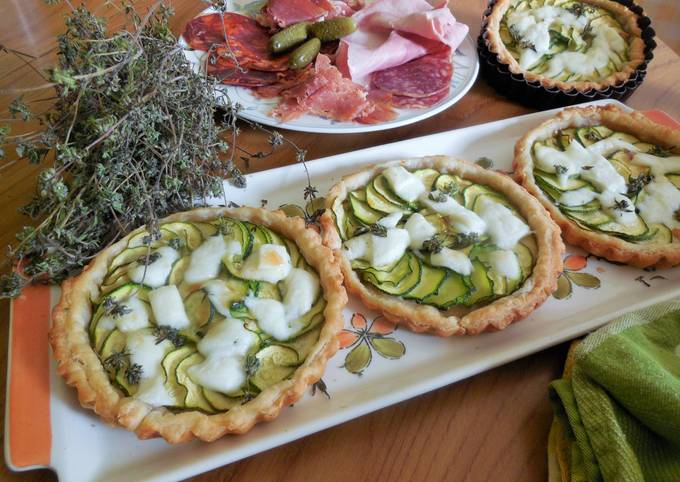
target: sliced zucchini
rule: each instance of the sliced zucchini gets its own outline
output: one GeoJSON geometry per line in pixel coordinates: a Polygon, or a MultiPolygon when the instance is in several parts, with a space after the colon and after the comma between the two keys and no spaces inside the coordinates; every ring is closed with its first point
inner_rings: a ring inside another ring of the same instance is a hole
{"type": "Polygon", "coordinates": [[[163,369],[166,391],[171,394],[175,400],[175,406],[183,407],[187,394],[187,388],[178,382],[176,375],[177,367],[181,361],[190,356],[197,353],[195,347],[191,346],[184,346],[168,352],[160,363],[163,369]]]}
{"type": "Polygon", "coordinates": [[[527,279],[531,275],[535,262],[534,256],[532,252],[526,245],[522,243],[518,243],[513,249],[517,257],[520,267],[522,273],[521,280],[527,279]]]}
{"type": "Polygon", "coordinates": [[[597,225],[596,229],[601,232],[608,234],[612,234],[627,240],[632,241],[643,238],[649,233],[649,228],[639,215],[637,216],[635,222],[628,224],[621,224],[612,221],[608,223],[597,225]]]}
{"type": "Polygon", "coordinates": [[[190,256],[185,256],[175,261],[173,265],[170,273],[167,280],[167,285],[179,285],[183,280],[184,274],[189,265],[191,260],[190,256]]]}
{"type": "Polygon", "coordinates": [[[397,195],[392,189],[387,178],[381,174],[374,178],[371,183],[378,194],[379,194],[389,202],[400,206],[407,210],[413,210],[417,209],[417,205],[415,203],[404,200],[397,195]]]}
{"type": "Polygon", "coordinates": [[[137,246],[139,247],[126,248],[113,258],[109,267],[109,272],[115,271],[118,267],[129,264],[140,259],[141,257],[146,256],[150,248],[146,246],[137,246]]]}
{"type": "Polygon", "coordinates": [[[547,173],[538,170],[534,170],[534,175],[537,180],[539,179],[542,181],[552,189],[561,192],[574,190],[586,187],[593,190],[593,187],[587,182],[581,179],[574,177],[569,178],[566,185],[562,186],[555,174],[547,173]]]}
{"type": "Polygon", "coordinates": [[[241,405],[243,400],[239,397],[230,397],[221,393],[203,387],[202,389],[204,398],[216,411],[224,412],[241,405]]]}
{"type": "Polygon", "coordinates": [[[488,275],[488,270],[481,261],[477,260],[472,261],[473,270],[470,276],[470,280],[473,288],[470,292],[470,294],[465,300],[465,306],[471,306],[486,301],[494,297],[493,283],[488,275]]]}
{"type": "Polygon", "coordinates": [[[421,264],[422,272],[420,280],[415,287],[403,297],[420,301],[431,295],[435,295],[446,277],[446,269],[432,266],[423,262],[421,264]]]}
{"type": "Polygon", "coordinates": [[[314,345],[318,342],[322,327],[317,325],[315,328],[310,329],[302,334],[281,344],[293,349],[298,353],[300,360],[306,360],[314,345]]]}
{"type": "Polygon", "coordinates": [[[187,247],[191,250],[197,249],[203,242],[203,235],[199,229],[191,223],[187,222],[173,222],[169,223],[161,224],[161,228],[173,232],[179,237],[185,240],[187,247]]]}
{"type": "Polygon", "coordinates": [[[422,300],[424,304],[432,305],[440,309],[444,310],[456,304],[464,304],[471,291],[471,285],[469,280],[459,274],[447,269],[446,272],[446,277],[440,285],[436,293],[426,297],[422,300]]]}
{"type": "Polygon", "coordinates": [[[562,209],[566,216],[577,221],[582,224],[593,227],[598,227],[612,222],[612,217],[600,210],[592,211],[582,211],[570,210],[566,209],[562,209]]]}
{"type": "Polygon", "coordinates": [[[202,290],[197,290],[189,295],[184,301],[184,308],[193,328],[199,328],[211,322],[215,315],[215,310],[210,301],[206,292],[202,290]]]}
{"type": "Polygon", "coordinates": [[[104,362],[110,356],[115,353],[123,351],[125,349],[127,340],[127,336],[123,333],[117,329],[113,329],[108,335],[102,344],[101,351],[99,352],[101,361],[104,362]]]}
{"type": "Polygon", "coordinates": [[[186,389],[186,394],[184,400],[184,407],[189,408],[198,409],[210,413],[215,411],[203,394],[202,387],[192,381],[187,372],[188,368],[204,361],[204,357],[200,353],[196,352],[180,360],[176,367],[175,374],[177,383],[186,389]]]}
{"type": "Polygon", "coordinates": [[[369,206],[375,210],[388,214],[395,212],[400,212],[404,213],[409,212],[409,209],[400,204],[393,203],[384,198],[376,189],[374,183],[375,180],[369,183],[366,187],[366,201],[369,206]]]}
{"type": "Polygon", "coordinates": [[[384,214],[371,208],[367,203],[360,200],[354,193],[349,193],[349,200],[350,204],[354,216],[361,222],[367,225],[374,224],[384,216],[384,214]]]}
{"type": "Polygon", "coordinates": [[[259,389],[263,390],[287,378],[294,373],[295,369],[301,362],[297,352],[293,349],[289,347],[280,345],[272,345],[258,352],[255,356],[258,361],[257,371],[250,377],[250,382],[259,389]]]}
{"type": "Polygon", "coordinates": [[[438,171],[430,168],[415,170],[413,174],[420,178],[423,183],[425,187],[426,192],[432,191],[436,180],[440,175],[438,171]]]}
{"type": "Polygon", "coordinates": [[[211,223],[197,222],[190,223],[200,231],[203,238],[206,239],[213,236],[217,234],[218,230],[217,226],[211,223]]]}
{"type": "Polygon", "coordinates": [[[680,174],[668,174],[667,177],[672,184],[678,189],[680,190],[680,174]]]}
{"type": "Polygon", "coordinates": [[[363,278],[380,290],[389,294],[400,296],[406,295],[419,283],[422,272],[422,262],[414,254],[407,252],[396,266],[393,271],[387,272],[382,272],[375,270],[369,268],[362,273],[363,278]]]}

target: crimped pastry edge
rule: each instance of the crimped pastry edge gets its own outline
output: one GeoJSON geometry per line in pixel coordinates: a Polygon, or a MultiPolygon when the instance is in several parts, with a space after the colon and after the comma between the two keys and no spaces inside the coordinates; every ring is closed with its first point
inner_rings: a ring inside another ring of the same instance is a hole
{"type": "MultiPolygon", "coordinates": [[[[555,131],[571,127],[586,127],[600,124],[618,131],[631,134],[644,141],[668,148],[680,146],[680,131],[653,122],[641,113],[636,112],[628,113],[613,105],[595,107],[574,107],[563,110],[555,117],[544,122],[524,135],[516,144],[513,164],[515,180],[540,201],[560,227],[566,242],[580,247],[588,252],[606,259],[640,268],[654,267],[667,268],[680,264],[680,245],[663,247],[631,243],[616,237],[583,229],[563,215],[536,184],[533,175],[533,161],[531,151],[534,142],[551,136],[555,131]]],[[[680,239],[680,230],[674,230],[673,235],[680,239]]]]}
{"type": "Polygon", "coordinates": [[[430,332],[439,336],[470,335],[503,329],[513,322],[525,317],[541,304],[557,287],[557,279],[563,268],[562,257],[565,249],[561,239],[559,229],[542,206],[520,186],[505,174],[485,169],[473,163],[446,156],[433,156],[396,161],[372,166],[361,171],[344,177],[332,187],[326,199],[326,210],[321,219],[324,243],[332,249],[340,264],[348,291],[358,296],[367,307],[379,311],[393,322],[402,324],[414,332],[430,332]],[[350,192],[364,185],[382,171],[392,165],[401,165],[408,169],[432,168],[442,173],[451,173],[480,184],[485,184],[504,194],[528,223],[537,240],[538,257],[532,274],[517,292],[471,311],[461,317],[443,312],[432,306],[421,304],[384,293],[371,286],[362,283],[341,249],[342,241],[336,227],[332,207],[336,203],[342,203],[350,192]]]}
{"type": "Polygon", "coordinates": [[[308,263],[317,270],[327,304],[324,311],[325,321],[318,342],[303,364],[296,370],[292,378],[278,383],[266,389],[249,402],[225,412],[211,415],[195,410],[174,413],[165,407],[154,407],[132,397],[126,397],[112,385],[97,355],[90,344],[87,328],[92,316],[91,299],[98,298],[100,285],[107,273],[109,261],[126,247],[128,239],[144,229],[140,228],[101,252],[79,275],[64,282],[60,301],[53,311],[53,323],[49,336],[59,373],[69,385],[76,387],[80,404],[96,412],[106,422],[132,431],[141,439],[160,437],[171,443],[186,442],[195,439],[211,442],[227,434],[241,434],[249,431],[257,422],[275,420],[283,407],[295,403],[309,386],[321,378],[327,361],[339,348],[337,337],[343,326],[342,310],[348,299],[342,284],[342,274],[330,250],[322,245],[320,236],[314,231],[305,227],[304,221],[299,218],[289,218],[283,212],[244,207],[240,208],[203,208],[171,215],[159,222],[184,221],[209,221],[220,216],[226,216],[263,225],[293,240],[308,263]]]}
{"type": "Polygon", "coordinates": [[[637,23],[638,15],[633,12],[620,3],[609,0],[578,0],[613,12],[625,31],[633,36],[629,46],[629,60],[621,71],[615,72],[599,82],[589,81],[564,82],[541,75],[532,73],[521,68],[501,39],[499,31],[500,23],[512,0],[499,0],[494,6],[488,18],[486,28],[488,49],[497,55],[499,62],[508,65],[509,70],[515,74],[521,74],[527,82],[539,82],[543,88],[550,89],[556,88],[565,91],[575,90],[582,93],[594,90],[601,91],[613,86],[617,86],[627,81],[636,70],[645,60],[645,44],[642,38],[642,32],[637,23]]]}

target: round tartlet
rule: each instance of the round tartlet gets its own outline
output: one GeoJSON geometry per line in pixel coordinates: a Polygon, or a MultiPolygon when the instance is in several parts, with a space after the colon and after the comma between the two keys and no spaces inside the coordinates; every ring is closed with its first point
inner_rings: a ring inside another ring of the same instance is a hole
{"type": "Polygon", "coordinates": [[[613,106],[567,109],[529,132],[516,143],[514,160],[515,178],[544,205],[561,228],[566,242],[579,246],[591,253],[609,260],[643,268],[653,266],[665,268],[680,264],[680,141],[680,132],[655,123],[639,113],[627,113],[613,106]]]}
{"type": "Polygon", "coordinates": [[[619,2],[608,0],[498,0],[492,8],[486,24],[486,38],[488,49],[497,55],[498,62],[507,65],[511,73],[521,75],[529,82],[539,82],[544,89],[559,89],[566,92],[578,92],[601,91],[613,86],[623,85],[645,61],[645,44],[638,22],[638,15],[619,2]]]}
{"type": "Polygon", "coordinates": [[[101,252],[80,275],[63,283],[61,300],[54,310],[50,339],[60,374],[77,389],[81,405],[98,413],[107,423],[122,426],[143,439],[161,436],[171,444],[197,438],[209,442],[229,433],[245,433],[256,423],[277,418],[281,408],[298,400],[309,385],[319,380],[328,359],[338,350],[337,334],[343,326],[341,311],[347,300],[340,270],[319,235],[298,218],[288,218],[283,212],[251,208],[205,208],[172,215],[160,221],[160,238],[154,238],[142,227],[101,252]],[[283,310],[285,324],[269,317],[266,307],[283,310]]]}
{"type": "Polygon", "coordinates": [[[558,228],[543,207],[508,176],[468,162],[444,156],[435,156],[397,161],[372,167],[344,178],[331,189],[326,200],[327,210],[321,218],[325,243],[332,248],[340,263],[347,289],[358,296],[368,307],[380,311],[388,318],[417,332],[431,332],[441,336],[472,334],[501,329],[526,316],[539,305],[556,289],[557,279],[562,270],[563,245],[558,228]],[[505,222],[485,222],[495,217],[505,218],[505,222]]]}

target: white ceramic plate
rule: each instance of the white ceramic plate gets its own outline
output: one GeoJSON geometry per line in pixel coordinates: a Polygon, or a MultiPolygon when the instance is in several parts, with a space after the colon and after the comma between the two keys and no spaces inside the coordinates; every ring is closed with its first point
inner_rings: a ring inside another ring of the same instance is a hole
{"type": "MultiPolygon", "coordinates": [[[[342,349],[329,362],[323,377],[331,397],[307,395],[273,422],[259,425],[246,435],[227,437],[210,444],[196,442],[172,447],[161,440],[139,441],[131,432],[107,426],[93,413],[79,406],[75,391],[56,374],[53,362],[50,370],[52,450],[49,464],[63,481],[138,482],[178,480],[227,464],[446,385],[581,335],[600,326],[617,315],[680,295],[680,268],[650,273],[589,258],[572,258],[566,276],[572,292],[570,297],[560,300],[551,298],[527,318],[499,332],[460,338],[444,338],[415,334],[401,328],[383,338],[381,349],[393,358],[386,358],[373,346],[367,347],[372,358],[360,377],[344,368],[348,354],[366,341],[360,338],[355,345],[342,349]],[[401,345],[406,353],[400,355],[401,345]]],[[[497,169],[510,169],[514,143],[526,131],[554,115],[557,111],[547,111],[399,142],[308,162],[312,183],[323,193],[342,176],[370,164],[413,156],[448,154],[473,160],[483,156],[493,159],[497,169]]],[[[303,167],[299,164],[248,175],[248,189],[228,188],[229,200],[258,207],[264,198],[272,208],[288,203],[302,203],[302,191],[306,183],[303,167]]],[[[378,316],[351,298],[345,313],[346,337],[357,331],[350,323],[353,314],[359,313],[370,322],[378,316]]],[[[10,439],[5,445],[8,464],[18,470],[37,467],[16,467],[9,456],[10,439]]],[[[583,255],[579,249],[568,248],[570,255],[583,255]]],[[[17,323],[11,330],[22,329],[17,323]]],[[[52,300],[59,296],[55,289],[52,300]]]]}
{"type": "MultiPolygon", "coordinates": [[[[398,117],[391,121],[378,124],[365,125],[355,122],[339,122],[312,115],[305,115],[298,119],[287,122],[279,122],[268,114],[278,104],[278,99],[262,99],[253,95],[249,89],[235,86],[219,86],[221,93],[217,95],[218,101],[226,105],[229,101],[241,104],[240,116],[249,120],[278,128],[317,133],[330,133],[335,134],[369,132],[390,129],[414,123],[431,117],[450,107],[463,97],[472,86],[478,74],[479,66],[475,42],[467,35],[463,42],[455,52],[453,56],[454,71],[448,96],[430,108],[424,109],[397,109],[398,117]]],[[[229,2],[232,11],[252,16],[262,7],[262,1],[241,0],[229,2]]],[[[203,53],[196,51],[185,50],[185,55],[197,71],[201,69],[203,53]]],[[[180,36],[180,45],[187,48],[186,42],[180,36]]],[[[213,9],[208,9],[201,14],[213,13],[213,9]]]]}

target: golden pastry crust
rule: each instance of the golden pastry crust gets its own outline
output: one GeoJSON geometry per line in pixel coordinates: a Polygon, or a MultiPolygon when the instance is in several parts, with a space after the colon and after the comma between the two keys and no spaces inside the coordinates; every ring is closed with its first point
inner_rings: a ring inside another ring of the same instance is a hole
{"type": "Polygon", "coordinates": [[[487,44],[490,51],[497,54],[499,62],[508,65],[510,71],[515,74],[521,74],[529,82],[539,82],[543,88],[557,88],[564,91],[576,90],[580,92],[585,92],[593,90],[603,90],[611,86],[619,85],[627,81],[634,72],[645,60],[644,48],[645,44],[641,37],[642,33],[637,23],[638,16],[633,12],[620,3],[609,0],[580,0],[578,1],[602,8],[614,14],[625,31],[632,37],[628,45],[629,59],[621,71],[615,72],[598,82],[592,81],[586,81],[566,82],[530,72],[522,69],[505,45],[500,36],[499,30],[501,21],[507,10],[514,0],[499,0],[494,6],[491,13],[488,17],[486,30],[487,36],[487,44]]]}
{"type": "Polygon", "coordinates": [[[69,279],[63,284],[61,301],[54,309],[50,340],[58,365],[57,370],[70,386],[76,386],[81,406],[95,410],[108,424],[121,426],[135,433],[141,439],[160,437],[171,443],[185,442],[196,438],[205,441],[213,441],[227,434],[241,434],[250,430],[256,423],[275,419],[283,407],[295,403],[309,386],[320,379],[328,359],[333,356],[339,347],[337,336],[343,326],[342,310],[347,301],[340,270],[329,249],[322,245],[320,235],[308,228],[300,218],[288,218],[283,212],[244,207],[240,208],[205,208],[174,214],[160,221],[206,221],[225,216],[266,226],[294,241],[309,264],[317,270],[327,304],[324,311],[325,321],[318,341],[303,364],[296,370],[292,378],[273,385],[248,402],[226,412],[210,415],[194,410],[175,413],[164,407],[154,407],[132,397],[127,397],[113,386],[90,342],[87,329],[92,313],[91,299],[98,299],[99,288],[107,272],[110,260],[125,248],[130,237],[145,229],[141,227],[115,244],[102,251],[77,277],[69,279]]]}
{"type": "MultiPolygon", "coordinates": [[[[553,204],[536,184],[533,171],[532,147],[535,141],[550,137],[558,130],[574,127],[585,127],[597,125],[603,125],[617,131],[633,135],[641,140],[672,150],[680,146],[680,131],[669,128],[653,122],[643,115],[636,112],[628,113],[612,105],[600,107],[576,108],[565,109],[554,118],[547,121],[527,133],[516,143],[513,167],[515,179],[543,204],[560,227],[566,242],[580,247],[593,254],[610,260],[641,268],[653,266],[660,268],[667,268],[680,264],[680,244],[660,245],[635,244],[616,237],[582,228],[562,214],[558,207],[553,204]]],[[[680,240],[680,234],[675,229],[674,236],[680,240]]]]}
{"type": "Polygon", "coordinates": [[[345,177],[331,189],[326,199],[326,210],[321,219],[323,230],[324,243],[332,249],[340,264],[348,291],[356,295],[370,308],[382,312],[387,318],[416,332],[431,332],[440,336],[475,334],[503,329],[513,322],[525,317],[538,306],[556,289],[558,276],[562,271],[562,256],[565,249],[561,239],[559,229],[542,206],[507,175],[494,171],[484,169],[475,164],[446,156],[435,156],[397,161],[373,166],[365,170],[345,177]],[[454,314],[452,310],[443,312],[434,307],[386,294],[371,286],[361,282],[356,272],[352,270],[350,262],[343,254],[342,241],[336,227],[332,206],[341,204],[350,192],[365,185],[378,174],[388,167],[397,164],[409,169],[431,168],[443,173],[451,173],[476,183],[485,184],[505,195],[527,222],[536,238],[538,249],[538,256],[532,274],[517,292],[463,314],[454,314]]]}

